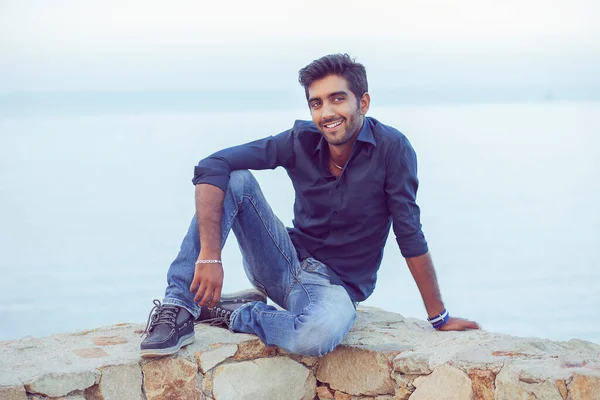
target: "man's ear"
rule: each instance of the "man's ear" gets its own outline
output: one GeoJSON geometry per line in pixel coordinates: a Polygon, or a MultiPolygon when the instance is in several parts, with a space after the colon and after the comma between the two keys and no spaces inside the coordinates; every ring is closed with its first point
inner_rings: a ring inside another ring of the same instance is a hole
{"type": "Polygon", "coordinates": [[[370,105],[370,96],[368,92],[366,92],[361,96],[360,103],[360,113],[361,115],[365,115],[369,109],[370,105]]]}

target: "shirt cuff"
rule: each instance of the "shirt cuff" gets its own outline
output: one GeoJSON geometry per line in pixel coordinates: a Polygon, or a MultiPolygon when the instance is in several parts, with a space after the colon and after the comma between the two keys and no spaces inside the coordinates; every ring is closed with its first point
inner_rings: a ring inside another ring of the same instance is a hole
{"type": "Polygon", "coordinates": [[[425,254],[429,251],[427,243],[423,235],[421,234],[419,235],[415,235],[415,237],[409,238],[396,239],[402,255],[405,258],[411,258],[421,256],[425,254]]]}
{"type": "MultiPolygon", "coordinates": [[[[202,184],[210,184],[214,186],[218,187],[225,192],[227,191],[229,180],[230,179],[229,175],[225,174],[202,176],[196,174],[192,180],[193,185],[202,184]]],[[[198,166],[195,170],[197,171],[198,166]]]]}

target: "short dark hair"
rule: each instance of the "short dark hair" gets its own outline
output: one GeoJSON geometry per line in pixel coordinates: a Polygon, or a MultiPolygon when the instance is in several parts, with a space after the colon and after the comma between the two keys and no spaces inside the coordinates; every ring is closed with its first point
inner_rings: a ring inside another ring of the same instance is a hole
{"type": "Polygon", "coordinates": [[[335,75],[340,76],[346,79],[350,90],[356,97],[359,103],[363,94],[368,92],[368,85],[365,67],[347,54],[330,54],[313,61],[299,71],[299,82],[304,87],[307,101],[309,97],[308,88],[315,81],[331,75],[335,75]]]}

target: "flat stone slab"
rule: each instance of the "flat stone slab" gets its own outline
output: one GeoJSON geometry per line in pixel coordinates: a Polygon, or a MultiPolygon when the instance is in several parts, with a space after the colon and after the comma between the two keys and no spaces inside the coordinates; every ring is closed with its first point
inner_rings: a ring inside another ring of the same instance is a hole
{"type": "MultiPolygon", "coordinates": [[[[426,398],[440,383],[456,385],[465,396],[479,398],[509,398],[513,396],[549,396],[553,398],[568,398],[600,399],[600,345],[575,339],[565,342],[516,337],[482,331],[456,332],[436,332],[427,322],[368,307],[359,307],[357,320],[352,330],[334,352],[320,358],[293,355],[273,347],[266,347],[253,335],[232,333],[225,329],[196,325],[196,342],[183,349],[167,363],[173,377],[148,363],[155,361],[140,358],[139,347],[144,326],[137,324],[120,324],[96,329],[41,338],[25,337],[18,340],[0,342],[0,398],[25,399],[27,394],[41,397],[97,398],[142,397],[165,398],[166,392],[156,383],[178,378],[182,384],[173,386],[170,393],[180,393],[199,398],[211,398],[215,394],[223,398],[231,390],[240,390],[238,386],[229,387],[217,377],[232,374],[240,379],[261,373],[255,366],[264,364],[275,380],[285,379],[286,373],[278,374],[277,365],[293,368],[296,372],[287,384],[299,399],[308,396],[303,390],[312,390],[314,376],[318,379],[314,395],[356,398],[426,398]],[[156,375],[156,381],[143,383],[144,371],[156,375]],[[120,390],[117,386],[127,386],[127,391],[120,390]]],[[[276,397],[280,382],[275,382],[264,398],[276,397]]],[[[260,388],[252,388],[254,397],[260,388]]]]}
{"type": "Polygon", "coordinates": [[[316,380],[311,370],[299,363],[285,357],[274,357],[269,359],[261,359],[221,365],[214,371],[213,382],[213,396],[215,400],[237,399],[242,400],[278,400],[283,398],[291,400],[310,400],[314,399],[316,388],[316,380]]]}

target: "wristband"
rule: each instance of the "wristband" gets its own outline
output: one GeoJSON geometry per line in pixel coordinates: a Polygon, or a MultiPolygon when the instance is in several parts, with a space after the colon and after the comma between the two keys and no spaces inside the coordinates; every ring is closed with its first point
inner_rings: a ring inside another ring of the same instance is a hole
{"type": "Polygon", "coordinates": [[[441,313],[436,316],[427,319],[432,325],[435,329],[437,329],[441,327],[447,323],[450,317],[449,313],[445,308],[441,313]]]}
{"type": "Polygon", "coordinates": [[[222,261],[220,260],[197,260],[195,263],[195,265],[202,264],[222,264],[222,261]]]}

